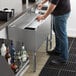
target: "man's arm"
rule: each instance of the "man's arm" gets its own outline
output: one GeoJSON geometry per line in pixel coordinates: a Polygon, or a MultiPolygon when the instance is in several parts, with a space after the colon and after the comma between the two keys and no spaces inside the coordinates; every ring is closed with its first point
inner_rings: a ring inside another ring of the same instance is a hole
{"type": "Polygon", "coordinates": [[[47,2],[49,0],[42,0],[38,5],[38,9],[40,10],[43,6],[43,4],[47,2]]]}
{"type": "Polygon", "coordinates": [[[46,3],[48,0],[42,0],[41,3],[42,4],[46,3]]]}
{"type": "Polygon", "coordinates": [[[53,12],[57,5],[51,3],[48,8],[46,12],[42,15],[37,16],[37,19],[38,21],[43,20],[51,13],[53,12]]]}
{"type": "Polygon", "coordinates": [[[48,8],[44,15],[44,18],[46,18],[49,14],[53,12],[56,7],[56,5],[51,3],[48,8]]]}

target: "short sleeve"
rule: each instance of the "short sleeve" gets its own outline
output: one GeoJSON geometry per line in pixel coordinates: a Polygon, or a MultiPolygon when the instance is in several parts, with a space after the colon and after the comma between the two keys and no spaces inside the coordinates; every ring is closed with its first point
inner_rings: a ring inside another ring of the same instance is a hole
{"type": "Polygon", "coordinates": [[[54,4],[58,4],[59,0],[50,0],[48,1],[54,4]]]}

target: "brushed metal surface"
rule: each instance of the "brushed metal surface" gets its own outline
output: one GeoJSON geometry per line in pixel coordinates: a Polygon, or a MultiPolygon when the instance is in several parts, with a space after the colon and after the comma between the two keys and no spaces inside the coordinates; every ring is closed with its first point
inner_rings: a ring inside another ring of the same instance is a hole
{"type": "Polygon", "coordinates": [[[30,24],[28,23],[30,23],[36,18],[37,14],[33,13],[29,13],[28,15],[28,12],[24,14],[14,21],[9,25],[9,26],[17,28],[23,29],[27,26],[30,24]]]}
{"type": "MultiPolygon", "coordinates": [[[[35,73],[36,69],[36,52],[39,48],[43,42],[43,41],[47,40],[48,35],[50,32],[51,27],[50,29],[51,23],[50,24],[51,19],[51,16],[49,15],[45,20],[41,20],[39,23],[36,19],[36,17],[38,14],[31,12],[29,13],[25,14],[27,15],[24,14],[16,20],[9,25],[8,30],[8,37],[10,40],[14,40],[16,43],[19,42],[23,42],[25,45],[25,49],[28,51],[32,51],[33,53],[33,70],[35,73]]],[[[17,43],[16,47],[19,45],[17,43]]]]}
{"type": "MultiPolygon", "coordinates": [[[[50,32],[50,16],[48,16],[47,19],[43,20],[39,22],[38,22],[35,20],[33,20],[32,23],[30,23],[31,21],[29,23],[29,25],[27,24],[23,25],[19,25],[21,26],[17,25],[18,23],[17,22],[20,22],[18,21],[17,20],[16,23],[17,24],[13,23],[18,26],[8,27],[10,28],[8,30],[9,39],[17,41],[24,42],[25,44],[26,50],[30,50],[34,51],[38,50],[38,49],[41,45],[42,43],[47,37],[50,32]],[[32,28],[35,28],[32,30],[33,29],[29,29],[29,27],[32,28]],[[28,27],[28,29],[26,29],[27,27],[28,27]],[[34,27],[33,25],[34,23],[34,27]]],[[[34,19],[36,16],[35,14],[34,19]]],[[[31,19],[31,16],[30,17],[31,19]]]]}

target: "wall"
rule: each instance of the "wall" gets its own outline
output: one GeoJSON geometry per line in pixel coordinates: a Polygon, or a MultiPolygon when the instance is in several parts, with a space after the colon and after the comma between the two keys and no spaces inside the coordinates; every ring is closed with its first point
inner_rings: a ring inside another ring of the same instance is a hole
{"type": "MultiPolygon", "coordinates": [[[[11,9],[14,8],[15,10],[15,16],[21,13],[22,11],[22,0],[0,0],[0,10],[3,10],[5,8],[11,9]]],[[[0,31],[0,38],[2,38],[6,39],[6,34],[5,30],[6,32],[5,28],[1,30],[0,31]]]]}
{"type": "Polygon", "coordinates": [[[15,10],[15,15],[16,15],[22,12],[22,0],[0,0],[0,9],[9,8],[9,9],[14,8],[15,10]]]}
{"type": "Polygon", "coordinates": [[[68,36],[75,37],[76,37],[76,7],[75,9],[76,5],[76,0],[71,0],[71,12],[70,17],[68,21],[68,25],[67,28],[68,32],[68,36]]]}

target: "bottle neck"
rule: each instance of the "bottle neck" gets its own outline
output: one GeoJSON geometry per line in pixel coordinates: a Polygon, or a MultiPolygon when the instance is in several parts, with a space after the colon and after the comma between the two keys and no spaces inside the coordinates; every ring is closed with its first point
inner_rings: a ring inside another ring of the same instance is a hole
{"type": "Polygon", "coordinates": [[[2,46],[5,46],[5,43],[3,43],[2,46]]]}
{"type": "Polygon", "coordinates": [[[22,50],[25,50],[25,48],[26,47],[22,46],[22,50]]]}
{"type": "Polygon", "coordinates": [[[4,43],[2,44],[2,48],[5,48],[6,50],[6,47],[4,43]]]}

